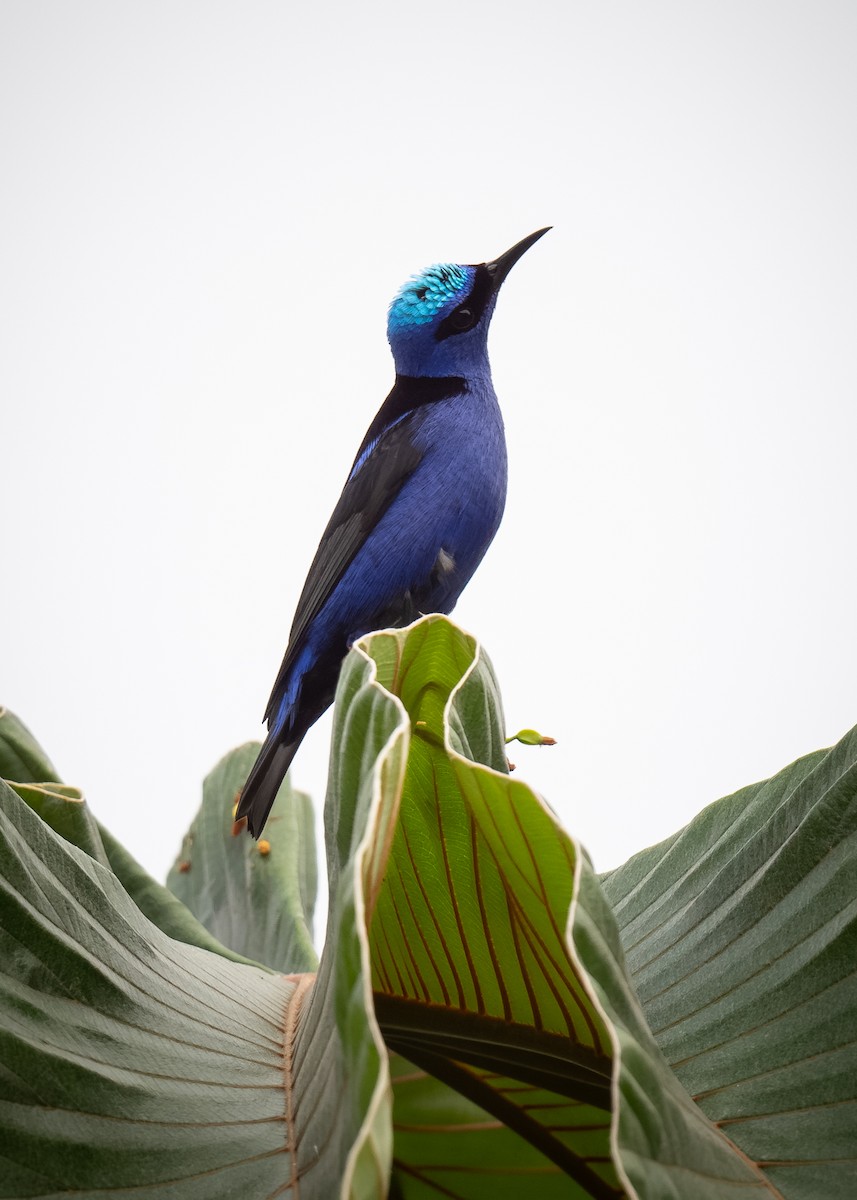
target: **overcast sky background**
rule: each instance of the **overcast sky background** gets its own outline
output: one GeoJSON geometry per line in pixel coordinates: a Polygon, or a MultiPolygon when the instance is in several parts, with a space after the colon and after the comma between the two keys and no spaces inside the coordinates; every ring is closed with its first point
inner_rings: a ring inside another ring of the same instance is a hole
{"type": "MultiPolygon", "coordinates": [[[[604,870],[684,824],[705,804],[839,738],[857,719],[857,404],[857,6],[850,2],[545,3],[328,4],[4,0],[0,8],[0,404],[3,578],[0,605],[0,699],[33,729],[66,780],[83,786],[97,816],[161,879],[199,802],[201,778],[230,747],[257,736],[306,571],[362,435],[393,381],[384,323],[388,301],[407,276],[431,262],[488,260],[539,226],[555,226],[507,279],[489,338],[494,379],[507,425],[511,480],[504,525],[455,614],[483,643],[499,672],[510,730],[531,725],[558,738],[554,750],[514,748],[519,775],[539,789],[604,870]]],[[[293,767],[295,782],[322,801],[327,773],[329,717],[309,735],[293,767]]]]}

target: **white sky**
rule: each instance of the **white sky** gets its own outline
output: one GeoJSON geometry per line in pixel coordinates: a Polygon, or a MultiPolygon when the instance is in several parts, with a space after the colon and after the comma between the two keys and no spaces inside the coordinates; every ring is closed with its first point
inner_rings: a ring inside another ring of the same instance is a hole
{"type": "MultiPolygon", "coordinates": [[[[392,383],[384,313],[401,281],[428,262],[488,260],[542,224],[556,226],[515,268],[502,294],[490,341],[495,384],[507,423],[511,477],[505,524],[455,615],[484,642],[501,678],[510,730],[531,724],[559,739],[555,750],[513,749],[520,775],[542,791],[603,870],[680,826],[706,803],[840,737],[857,719],[857,571],[853,522],[857,508],[857,6],[850,2],[545,3],[328,4],[4,0],[0,10],[0,490],[3,560],[0,624],[0,699],[28,722],[68,781],[83,785],[98,817],[161,879],[198,804],[201,778],[231,746],[262,734],[261,718],[308,565],[363,433],[392,383]]],[[[296,784],[324,797],[329,721],[312,732],[294,765],[296,784]]]]}

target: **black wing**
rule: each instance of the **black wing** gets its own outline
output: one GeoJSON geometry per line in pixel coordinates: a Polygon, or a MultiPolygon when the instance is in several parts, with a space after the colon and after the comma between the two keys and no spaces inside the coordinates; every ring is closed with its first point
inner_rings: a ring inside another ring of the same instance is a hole
{"type": "Polygon", "coordinates": [[[414,444],[415,416],[425,406],[462,393],[466,388],[466,381],[460,377],[424,378],[397,376],[394,386],[369,428],[352,466],[352,471],[323,534],[298,603],[285,656],[273,688],[264,719],[268,720],[277,707],[280,690],[302,646],[307,629],[323,607],[362,546],[422,459],[424,452],[414,444]],[[355,467],[365,455],[365,459],[355,473],[355,467]]]}
{"type": "Polygon", "coordinates": [[[413,421],[405,418],[381,436],[358,471],[347,482],[322,537],[307,577],[296,611],[285,656],[271,694],[265,716],[266,721],[275,710],[280,690],[302,645],[305,633],[328,599],[369,535],[423,458],[423,453],[412,441],[413,421]]]}

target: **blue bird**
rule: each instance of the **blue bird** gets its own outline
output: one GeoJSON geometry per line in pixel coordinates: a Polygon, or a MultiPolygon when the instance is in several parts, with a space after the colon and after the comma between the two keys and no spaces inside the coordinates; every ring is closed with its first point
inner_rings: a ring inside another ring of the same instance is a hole
{"type": "Polygon", "coordinates": [[[389,308],[388,336],[396,368],[395,384],[367,431],[314,558],[297,607],[286,652],[266,709],[267,738],[243,789],[237,813],[255,837],[260,834],[281,783],[306,732],[332,702],[343,657],[354,640],[375,629],[408,624],[425,612],[449,613],[483,557],[500,524],[506,498],[507,460],[503,421],[491,379],[486,336],[500,286],[517,260],[547,231],[547,227],[528,236],[492,262],[476,265],[437,264],[408,280],[389,308]]]}

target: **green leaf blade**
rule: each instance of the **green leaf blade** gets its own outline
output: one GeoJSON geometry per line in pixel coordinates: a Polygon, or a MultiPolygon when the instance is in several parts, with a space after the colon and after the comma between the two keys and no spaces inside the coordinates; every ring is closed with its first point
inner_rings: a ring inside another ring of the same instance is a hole
{"type": "Polygon", "coordinates": [[[0,779],[22,783],[60,782],[60,776],[42,748],[24,723],[7,708],[0,706],[0,779]]]}
{"type": "MultiPolygon", "coordinates": [[[[0,784],[0,1157],[0,1197],[54,1197],[76,1191],[89,1196],[196,1197],[273,1196],[293,1189],[299,1179],[306,1200],[323,1200],[340,1194],[365,1200],[384,1194],[378,1189],[341,1191],[356,1136],[366,1118],[363,1097],[372,1084],[347,1072],[341,1034],[331,997],[336,988],[354,987],[332,955],[320,989],[312,975],[287,978],[169,938],[141,914],[112,872],[56,835],[7,786],[0,784]]],[[[366,1018],[353,1036],[359,1044],[366,1041],[366,1018]]]]}
{"type": "Polygon", "coordinates": [[[853,881],[857,874],[857,731],[850,732],[833,750],[805,756],[772,778],[707,807],[687,828],[606,876],[605,887],[615,904],[630,965],[645,1010],[662,1050],[702,1109],[755,1162],[788,1200],[806,1194],[807,1180],[817,1170],[831,1200],[847,1200],[857,1186],[857,1076],[854,1069],[853,1027],[857,1016],[857,909],[853,881]]]}
{"type": "MultiPolygon", "coordinates": [[[[377,1013],[389,1045],[457,1089],[540,1151],[540,1167],[582,1196],[684,1194],[691,1183],[700,1198],[770,1194],[771,1188],[703,1117],[659,1055],[626,976],[616,926],[586,859],[537,796],[523,784],[456,751],[455,692],[469,680],[471,711],[476,678],[483,687],[478,646],[444,619],[431,616],[404,630],[371,635],[355,649],[377,663],[378,684],[398,695],[409,719],[410,741],[404,776],[392,772],[386,810],[397,825],[380,838],[390,854],[368,915],[377,1013]],[[620,1098],[619,1110],[611,1113],[611,1096],[620,1098]]],[[[398,1153],[398,1176],[403,1196],[428,1194],[425,1167],[398,1153]]],[[[474,740],[487,747],[502,747],[502,726],[474,740]]],[[[481,711],[492,721],[500,707],[482,702],[481,711]]],[[[490,1165],[470,1163],[470,1170],[491,1175],[490,1165]]]]}
{"type": "Polygon", "coordinates": [[[318,962],[312,940],[312,919],[316,896],[317,874],[313,810],[308,796],[293,789],[288,778],[279,791],[266,826],[264,844],[255,842],[234,820],[235,802],[258,753],[259,744],[249,743],[225,755],[204,781],[202,805],[182,843],[181,851],[167,878],[168,888],[218,940],[237,953],[285,973],[299,973],[315,969],[318,962]]]}

